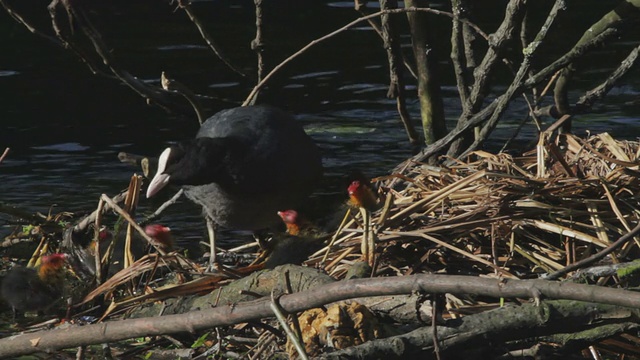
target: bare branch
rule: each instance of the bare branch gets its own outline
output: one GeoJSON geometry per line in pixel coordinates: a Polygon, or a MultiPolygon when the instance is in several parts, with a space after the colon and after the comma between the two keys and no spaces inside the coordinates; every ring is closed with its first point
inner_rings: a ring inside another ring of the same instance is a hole
{"type": "Polygon", "coordinates": [[[618,68],[614,71],[611,74],[604,82],[589,91],[578,100],[573,111],[575,113],[581,113],[592,107],[593,103],[602,99],[617,82],[619,80],[631,70],[638,63],[640,51],[640,45],[631,51],[627,57],[623,60],[618,68]]]}
{"type": "MultiPolygon", "coordinates": [[[[556,0],[556,1],[545,22],[541,27],[533,42],[531,42],[527,48],[523,50],[524,57],[519,69],[512,83],[501,97],[491,117],[483,127],[479,134],[472,144],[460,155],[461,157],[477,148],[487,137],[495,127],[511,100],[522,86],[531,66],[531,61],[537,49],[545,38],[548,32],[560,11],[565,9],[564,0],[556,0]]],[[[473,100],[473,92],[472,94],[472,102],[473,100]]]]}
{"type": "Polygon", "coordinates": [[[262,18],[263,14],[262,7],[262,0],[254,0],[255,10],[255,15],[256,35],[255,39],[251,43],[251,48],[256,52],[257,58],[257,81],[259,82],[263,79],[265,68],[264,60],[263,55],[264,46],[262,38],[262,31],[263,23],[262,18]]]}
{"type": "Polygon", "coordinates": [[[454,15],[454,19],[452,23],[451,48],[451,57],[459,95],[463,110],[466,110],[468,100],[470,84],[469,83],[470,77],[466,69],[465,48],[463,34],[463,24],[458,19],[462,18],[466,15],[464,9],[467,4],[461,0],[454,0],[452,3],[452,12],[454,15]]]}
{"type": "MultiPolygon", "coordinates": [[[[407,163],[416,162],[420,162],[438,153],[461,135],[467,130],[487,120],[494,111],[500,99],[506,95],[501,95],[480,111],[467,120],[466,122],[460,123],[443,138],[437,141],[425,149],[420,153],[400,164],[392,171],[396,172],[400,171],[405,167],[407,163]]],[[[572,61],[581,56],[590,49],[600,44],[618,33],[616,29],[608,29],[584,44],[577,46],[557,60],[537,73],[529,77],[515,93],[518,94],[542,82],[563,67],[572,61]]]]}
{"type": "MultiPolygon", "coordinates": [[[[463,107],[467,111],[464,111],[458,120],[458,124],[463,123],[480,109],[483,103],[490,84],[489,81],[492,77],[504,50],[514,37],[516,25],[520,23],[526,9],[526,4],[527,0],[511,0],[506,8],[504,19],[496,31],[489,39],[489,47],[481,63],[474,71],[474,83],[468,98],[468,104],[463,107]]],[[[463,148],[468,147],[472,139],[472,133],[468,132],[463,132],[464,136],[460,138],[448,149],[448,156],[456,157],[461,153],[463,148]]]]}
{"type": "Polygon", "coordinates": [[[202,37],[219,59],[230,69],[236,73],[244,77],[246,75],[231,63],[227,56],[220,50],[220,46],[214,41],[212,36],[207,32],[202,23],[198,18],[192,8],[190,0],[179,0],[178,3],[180,8],[182,8],[197,28],[200,33],[202,37]]]}
{"type": "MultiPolygon", "coordinates": [[[[396,9],[384,10],[364,16],[354,20],[334,31],[312,41],[290,56],[272,69],[251,91],[243,103],[243,107],[250,103],[260,89],[265,86],[268,81],[286,65],[304,53],[309,49],[318,44],[333,37],[360,23],[379,16],[386,14],[413,12],[419,11],[432,13],[434,14],[447,16],[453,18],[453,14],[429,8],[407,8],[403,9],[396,9]]],[[[469,22],[464,22],[469,24],[475,30],[482,35],[487,36],[476,25],[469,22]]]]}
{"type": "MultiPolygon", "coordinates": [[[[402,55],[402,60],[405,67],[411,74],[415,78],[417,79],[417,73],[415,67],[407,58],[403,53],[402,55]]],[[[383,38],[382,30],[380,25],[372,19],[368,19],[368,22],[372,29],[382,38],[383,38]]],[[[368,14],[363,8],[365,7],[357,0],[356,1],[354,6],[356,11],[357,11],[364,16],[368,14]]]]}
{"type": "MultiPolygon", "coordinates": [[[[418,74],[418,81],[417,85],[424,140],[424,144],[430,144],[447,134],[444,113],[444,105],[442,97],[440,80],[438,74],[437,68],[435,65],[437,56],[433,50],[434,44],[433,28],[427,18],[428,14],[415,12],[407,14],[412,42],[412,46],[418,74]]],[[[421,0],[406,0],[404,4],[412,6],[426,5],[429,1],[421,0]]]]}
{"type": "MultiPolygon", "coordinates": [[[[406,102],[405,83],[403,73],[403,67],[399,64],[402,59],[402,52],[396,22],[390,18],[390,14],[383,14],[381,17],[381,28],[384,47],[387,53],[387,59],[389,67],[389,80],[390,82],[387,94],[388,98],[396,100],[396,106],[410,143],[415,146],[419,144],[419,137],[412,123],[411,118],[406,106],[406,102]]],[[[380,0],[381,9],[388,10],[397,8],[397,1],[380,0]]]]}
{"type": "Polygon", "coordinates": [[[204,123],[206,119],[203,109],[197,98],[196,94],[191,91],[188,87],[181,83],[175,80],[168,77],[165,72],[162,72],[161,77],[161,84],[163,88],[168,91],[172,91],[177,93],[185,97],[192,106],[197,116],[200,126],[204,123]]]}
{"type": "Polygon", "coordinates": [[[36,35],[40,36],[57,45],[63,45],[57,39],[42,32],[38,30],[26,20],[19,14],[13,10],[5,0],[0,0],[0,5],[2,5],[10,16],[19,23],[26,27],[28,31],[36,35]]]}
{"type": "Polygon", "coordinates": [[[11,149],[7,147],[2,154],[1,156],[0,154],[0,163],[2,163],[8,154],[10,150],[11,149]]]}

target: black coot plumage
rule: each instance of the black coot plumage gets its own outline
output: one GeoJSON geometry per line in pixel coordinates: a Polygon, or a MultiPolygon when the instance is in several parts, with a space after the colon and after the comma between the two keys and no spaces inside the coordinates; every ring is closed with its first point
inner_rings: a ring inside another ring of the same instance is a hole
{"type": "Polygon", "coordinates": [[[147,197],[151,197],[167,184],[182,186],[188,198],[202,206],[206,215],[213,223],[227,228],[241,230],[258,230],[270,227],[278,222],[277,210],[297,207],[310,193],[322,174],[322,167],[320,151],[313,141],[291,115],[281,110],[267,106],[249,106],[224,110],[212,116],[202,125],[195,138],[191,141],[172,146],[163,151],[159,158],[157,172],[147,189],[147,197]]]}

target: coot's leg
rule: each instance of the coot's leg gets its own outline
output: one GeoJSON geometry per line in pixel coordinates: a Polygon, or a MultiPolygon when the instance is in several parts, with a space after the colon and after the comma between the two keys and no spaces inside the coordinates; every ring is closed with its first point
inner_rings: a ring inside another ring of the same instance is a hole
{"type": "Polygon", "coordinates": [[[205,215],[207,227],[207,230],[210,242],[210,254],[209,265],[207,269],[208,272],[212,272],[215,271],[216,263],[217,262],[216,255],[215,239],[216,225],[213,220],[207,215],[205,210],[205,215]]]}
{"type": "Polygon", "coordinates": [[[259,247],[263,250],[267,249],[269,241],[273,234],[266,229],[263,230],[260,230],[254,231],[252,235],[253,235],[254,240],[258,243],[259,247]]]}

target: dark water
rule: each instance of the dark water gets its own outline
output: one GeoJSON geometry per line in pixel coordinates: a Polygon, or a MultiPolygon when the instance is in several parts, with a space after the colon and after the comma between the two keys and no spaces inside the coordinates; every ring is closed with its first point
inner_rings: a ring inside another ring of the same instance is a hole
{"type": "MultiPolygon", "coordinates": [[[[101,193],[114,195],[127,186],[130,176],[137,170],[118,162],[116,155],[120,151],[156,155],[170,142],[192,137],[198,126],[193,114],[174,114],[146,104],[140,96],[112,79],[91,75],[86,66],[71,54],[30,33],[0,10],[0,46],[7,50],[0,57],[0,148],[11,147],[11,154],[0,167],[0,201],[31,211],[47,212],[55,204],[54,211],[88,212],[95,208],[101,193]]],[[[288,67],[269,88],[262,100],[282,107],[294,113],[323,150],[327,177],[308,206],[320,213],[345,198],[344,175],[356,168],[372,176],[385,174],[396,164],[412,154],[393,101],[386,99],[387,83],[386,58],[376,34],[363,24],[313,49],[288,67]]],[[[116,1],[97,5],[91,15],[110,46],[119,65],[141,79],[157,83],[161,72],[165,71],[197,92],[218,99],[207,103],[209,113],[240,104],[249,91],[252,81],[232,73],[213,56],[183,12],[167,4],[149,1],[133,2],[116,1]]],[[[308,42],[341,26],[356,17],[351,2],[331,2],[265,1],[265,15],[268,68],[273,66],[308,42]]],[[[255,67],[255,56],[247,46],[254,36],[253,3],[246,1],[198,1],[193,4],[213,35],[235,64],[248,72],[255,67]]],[[[609,131],[616,137],[632,139],[640,135],[640,108],[624,103],[639,96],[640,84],[637,69],[591,115],[578,117],[573,123],[579,133],[609,131]]],[[[167,210],[162,222],[170,226],[179,239],[199,239],[204,231],[197,207],[185,201],[167,210]]],[[[589,22],[598,18],[612,2],[582,1],[589,4],[589,14],[569,15],[575,20],[561,30],[563,34],[548,50],[550,58],[577,40],[589,22]]],[[[635,29],[635,37],[624,39],[608,48],[596,51],[590,58],[593,69],[613,69],[640,37],[635,29]]],[[[453,122],[461,112],[449,63],[449,48],[440,53],[447,118],[453,122]]],[[[524,103],[519,99],[513,104],[507,117],[486,145],[490,150],[499,148],[526,112],[524,103]]],[[[493,14],[500,13],[501,2],[483,2],[480,24],[489,32],[495,27],[493,14]]],[[[588,71],[575,78],[576,96],[606,76],[606,72],[588,71]]],[[[156,199],[141,201],[141,216],[152,211],[172,194],[166,191],[156,199]]],[[[447,47],[449,19],[435,18],[435,25],[441,29],[438,46],[447,47]]],[[[40,27],[47,26],[46,8],[35,7],[28,12],[40,27]]],[[[419,116],[414,87],[410,89],[409,107],[416,123],[419,116]]],[[[521,132],[520,144],[535,139],[535,129],[528,124],[521,132]]],[[[11,231],[6,217],[0,213],[0,237],[11,231]]],[[[546,9],[552,2],[539,1],[540,9],[546,9]]]]}

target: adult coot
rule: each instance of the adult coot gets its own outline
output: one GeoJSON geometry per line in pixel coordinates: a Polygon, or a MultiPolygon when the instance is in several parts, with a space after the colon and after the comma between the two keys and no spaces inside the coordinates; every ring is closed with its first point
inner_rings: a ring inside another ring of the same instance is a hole
{"type": "Polygon", "coordinates": [[[172,146],[163,151],[159,158],[157,172],[147,189],[147,197],[151,197],[167,184],[182,185],[188,198],[202,206],[208,223],[211,238],[214,224],[232,229],[245,230],[258,230],[268,228],[278,222],[277,211],[296,207],[309,195],[322,174],[321,153],[313,141],[291,115],[281,110],[267,106],[248,106],[224,110],[212,116],[203,123],[195,138],[191,141],[172,146]]]}

